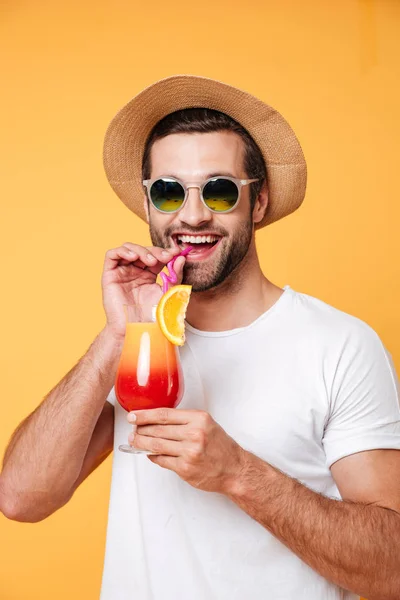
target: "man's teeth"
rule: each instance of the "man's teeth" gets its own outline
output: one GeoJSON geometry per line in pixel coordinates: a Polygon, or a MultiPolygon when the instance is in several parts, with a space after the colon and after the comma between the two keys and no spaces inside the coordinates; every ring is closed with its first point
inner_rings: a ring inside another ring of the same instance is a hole
{"type": "Polygon", "coordinates": [[[196,244],[205,243],[212,243],[218,241],[219,238],[215,236],[197,236],[179,235],[181,236],[177,236],[177,240],[184,243],[196,244]]]}

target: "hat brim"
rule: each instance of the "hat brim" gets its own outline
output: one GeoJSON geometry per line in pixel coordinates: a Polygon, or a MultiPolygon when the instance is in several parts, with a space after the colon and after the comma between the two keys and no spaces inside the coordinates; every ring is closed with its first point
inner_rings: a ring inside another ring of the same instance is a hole
{"type": "Polygon", "coordinates": [[[143,204],[144,192],[142,181],[142,162],[145,143],[152,129],[159,120],[174,111],[187,108],[203,107],[221,111],[239,122],[250,134],[261,150],[266,164],[269,194],[268,208],[262,221],[257,224],[257,229],[266,226],[294,212],[301,204],[305,195],[307,176],[307,168],[303,152],[297,137],[288,123],[278,111],[247,92],[218,81],[204,77],[189,75],[175,75],[158,81],[146,88],[126,104],[113,118],[106,131],[103,150],[103,162],[107,178],[111,186],[123,203],[142,219],[147,220],[143,204]]]}

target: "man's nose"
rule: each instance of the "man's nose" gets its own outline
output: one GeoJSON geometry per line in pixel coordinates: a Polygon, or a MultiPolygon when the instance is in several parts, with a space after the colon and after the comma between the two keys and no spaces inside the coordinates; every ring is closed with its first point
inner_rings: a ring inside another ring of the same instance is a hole
{"type": "Polygon", "coordinates": [[[200,189],[196,187],[190,187],[188,190],[188,196],[185,204],[178,214],[181,221],[193,227],[198,226],[203,223],[208,222],[212,219],[212,213],[201,200],[200,189]]]}

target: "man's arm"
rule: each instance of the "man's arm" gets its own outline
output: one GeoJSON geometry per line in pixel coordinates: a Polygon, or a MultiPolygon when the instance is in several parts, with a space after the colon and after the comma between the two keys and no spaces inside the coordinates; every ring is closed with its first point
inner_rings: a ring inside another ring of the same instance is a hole
{"type": "Polygon", "coordinates": [[[232,480],[226,495],[325,578],[344,588],[364,596],[370,600],[398,600],[400,596],[400,450],[372,450],[358,453],[339,460],[331,468],[343,501],[328,498],[311,490],[297,481],[282,473],[252,454],[247,453],[239,476],[232,480]]]}
{"type": "Polygon", "coordinates": [[[81,471],[72,488],[70,498],[80,485],[111,453],[113,449],[114,437],[114,407],[109,402],[105,402],[103,409],[97,422],[90,441],[89,446],[84,459],[81,471]]]}
{"type": "Polygon", "coordinates": [[[45,518],[61,507],[70,499],[76,488],[111,452],[112,444],[113,408],[106,400],[114,382],[123,342],[112,335],[106,326],[96,338],[87,352],[74,367],[55,387],[33,413],[26,418],[13,434],[4,456],[2,472],[0,476],[0,510],[9,518],[20,521],[36,522],[45,518]]]}

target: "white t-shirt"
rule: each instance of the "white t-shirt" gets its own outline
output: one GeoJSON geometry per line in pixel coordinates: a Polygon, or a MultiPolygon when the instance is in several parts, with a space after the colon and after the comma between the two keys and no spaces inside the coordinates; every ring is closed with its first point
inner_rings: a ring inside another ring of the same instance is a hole
{"type": "MultiPolygon", "coordinates": [[[[377,334],[366,323],[319,300],[285,286],[283,294],[274,305],[249,326],[221,332],[204,332],[187,325],[185,345],[180,349],[185,381],[185,394],[179,407],[205,410],[242,446],[308,487],[329,497],[341,499],[329,467],[338,459],[359,451],[381,448],[400,448],[400,419],[398,382],[391,358],[377,334]]],[[[108,398],[115,406],[115,440],[107,538],[101,600],[352,600],[358,597],[325,580],[264,528],[223,495],[195,489],[172,472],[152,463],[145,455],[129,455],[118,450],[119,445],[125,443],[132,427],[126,420],[127,414],[116,401],[113,387],[108,398]]]]}

